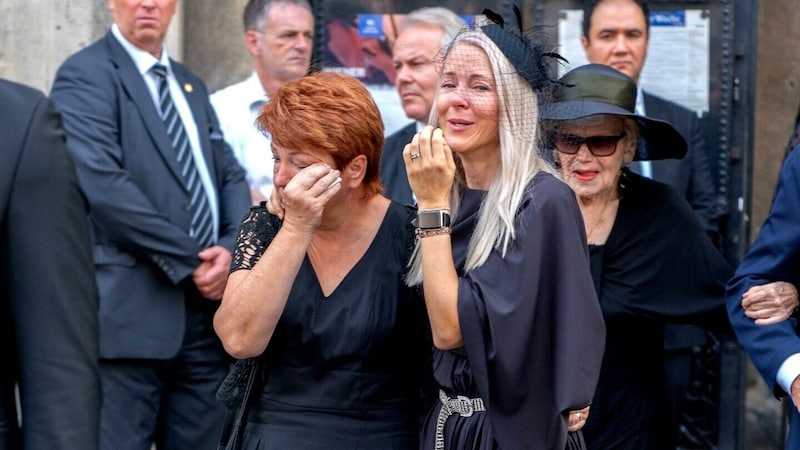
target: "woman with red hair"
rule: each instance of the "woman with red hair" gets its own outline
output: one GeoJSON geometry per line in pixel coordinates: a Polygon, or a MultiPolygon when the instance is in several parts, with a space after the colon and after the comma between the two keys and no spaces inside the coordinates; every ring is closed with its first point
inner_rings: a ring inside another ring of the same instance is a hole
{"type": "Polygon", "coordinates": [[[231,273],[214,325],[227,351],[236,358],[260,357],[264,384],[253,391],[242,439],[242,448],[373,449],[417,449],[421,409],[420,394],[431,348],[424,306],[404,283],[405,270],[414,238],[409,209],[384,197],[379,179],[379,165],[384,130],[378,109],[361,82],[346,75],[323,72],[287,83],[261,111],[257,125],[271,135],[277,216],[270,213],[264,204],[252,209],[241,225],[231,273]]]}

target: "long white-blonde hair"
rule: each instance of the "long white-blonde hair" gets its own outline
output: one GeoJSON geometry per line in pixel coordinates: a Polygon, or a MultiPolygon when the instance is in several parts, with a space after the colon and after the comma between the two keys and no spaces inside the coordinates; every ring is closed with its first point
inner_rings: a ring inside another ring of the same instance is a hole
{"type": "MultiPolygon", "coordinates": [[[[541,171],[556,175],[555,168],[540,154],[539,118],[536,92],[527,80],[518,74],[514,67],[493,41],[479,29],[472,29],[458,35],[447,48],[443,50],[442,65],[451,54],[448,50],[458,45],[473,45],[484,51],[489,60],[497,91],[500,165],[481,205],[477,223],[469,243],[464,271],[468,272],[483,265],[493,250],[498,249],[504,258],[516,235],[515,220],[518,210],[533,177],[541,171]]],[[[460,192],[466,186],[463,168],[458,162],[458,155],[454,155],[457,165],[455,180],[450,194],[453,220],[458,217],[460,206],[460,192]]],[[[420,244],[418,241],[410,261],[406,282],[410,285],[420,284],[422,279],[420,244]]],[[[439,119],[435,99],[429,122],[433,127],[439,127],[439,119]]]]}

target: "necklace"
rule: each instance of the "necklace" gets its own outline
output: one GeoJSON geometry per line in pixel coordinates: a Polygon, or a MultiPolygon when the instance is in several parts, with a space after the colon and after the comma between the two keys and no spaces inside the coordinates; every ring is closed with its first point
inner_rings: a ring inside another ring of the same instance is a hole
{"type": "MultiPolygon", "coordinates": [[[[590,225],[586,224],[586,231],[587,241],[590,243],[598,243],[596,239],[592,239],[595,231],[599,226],[605,222],[605,215],[609,205],[618,199],[611,200],[607,198],[604,203],[597,217],[594,222],[590,225]]],[[[605,241],[605,238],[601,240],[605,241]]]]}

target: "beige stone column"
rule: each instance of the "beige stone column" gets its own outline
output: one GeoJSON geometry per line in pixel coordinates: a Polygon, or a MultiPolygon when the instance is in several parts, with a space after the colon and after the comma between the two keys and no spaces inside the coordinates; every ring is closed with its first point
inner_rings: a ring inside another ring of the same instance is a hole
{"type": "MultiPolygon", "coordinates": [[[[68,56],[92,43],[107,32],[112,22],[107,0],[2,0],[0,4],[0,77],[23,83],[44,91],[49,92],[56,70],[68,56]]],[[[172,22],[167,39],[167,44],[171,57],[181,60],[182,55],[182,15],[181,7],[172,22]]]]}
{"type": "Polygon", "coordinates": [[[0,0],[0,77],[23,83],[45,91],[49,91],[56,70],[66,57],[95,40],[104,33],[110,23],[106,0],[0,0]]]}
{"type": "Polygon", "coordinates": [[[251,58],[244,45],[243,13],[247,0],[185,0],[184,5],[183,30],[183,62],[205,81],[211,93],[225,86],[243,80],[252,72],[251,58]]]}
{"type": "Polygon", "coordinates": [[[800,4],[797,0],[759,0],[755,109],[754,120],[753,188],[751,233],[754,237],[767,214],[773,197],[775,185],[784,155],[784,150],[794,126],[794,122],[800,105],[800,44],[800,16],[797,12],[800,4]]]}

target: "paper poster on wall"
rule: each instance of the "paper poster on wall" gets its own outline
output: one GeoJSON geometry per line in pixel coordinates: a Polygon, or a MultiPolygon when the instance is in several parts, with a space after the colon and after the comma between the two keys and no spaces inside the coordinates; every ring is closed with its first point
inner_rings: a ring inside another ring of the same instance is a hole
{"type": "MultiPolygon", "coordinates": [[[[690,109],[703,113],[709,111],[709,79],[710,29],[708,13],[703,10],[686,10],[650,12],[650,34],[647,58],[639,81],[645,90],[680,104],[690,109]]],[[[561,72],[587,63],[581,43],[583,10],[561,10],[559,16],[558,32],[559,52],[570,62],[561,72]]]]}
{"type": "MultiPolygon", "coordinates": [[[[328,38],[323,63],[323,70],[340,72],[354,76],[364,83],[381,111],[387,136],[410,122],[403,110],[395,87],[396,73],[392,59],[392,48],[405,16],[404,14],[357,14],[353,15],[330,17],[326,23],[326,29],[328,38]]],[[[461,16],[471,24],[472,16],[461,16]]]]}
{"type": "Polygon", "coordinates": [[[348,74],[361,80],[369,90],[381,111],[387,136],[410,122],[404,113],[394,86],[396,75],[392,60],[391,49],[403,16],[387,14],[358,14],[348,16],[330,17],[326,24],[328,38],[323,63],[323,70],[334,71],[348,74]]]}

